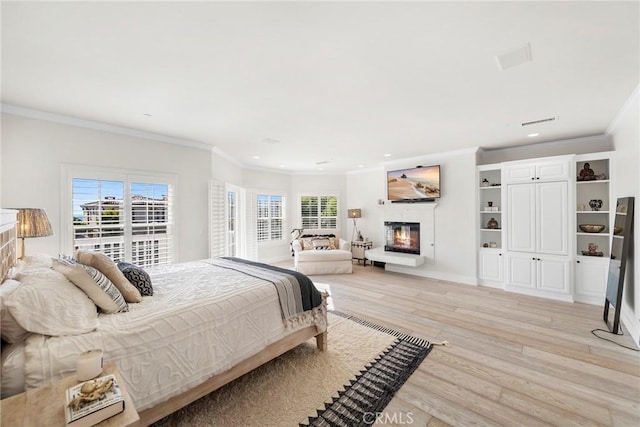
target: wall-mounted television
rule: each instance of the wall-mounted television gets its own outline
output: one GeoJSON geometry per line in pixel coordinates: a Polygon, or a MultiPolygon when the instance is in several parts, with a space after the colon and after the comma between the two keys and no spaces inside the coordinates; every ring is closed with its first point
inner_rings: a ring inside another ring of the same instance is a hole
{"type": "Polygon", "coordinates": [[[387,199],[392,202],[420,202],[433,201],[441,197],[440,165],[434,165],[432,166],[420,166],[413,168],[391,171],[387,171],[387,199]]]}

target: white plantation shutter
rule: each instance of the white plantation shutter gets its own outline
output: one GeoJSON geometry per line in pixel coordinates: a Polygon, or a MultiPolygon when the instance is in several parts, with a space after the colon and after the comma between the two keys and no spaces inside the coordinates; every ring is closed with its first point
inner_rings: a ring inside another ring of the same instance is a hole
{"type": "Polygon", "coordinates": [[[210,182],[210,257],[219,257],[225,255],[225,184],[215,180],[210,182]]]}
{"type": "Polygon", "coordinates": [[[273,195],[257,194],[257,242],[282,240],[283,236],[284,204],[284,197],[280,195],[273,195]]]}
{"type": "Polygon", "coordinates": [[[130,215],[131,262],[140,266],[148,266],[156,264],[166,264],[173,261],[173,197],[173,188],[169,184],[141,182],[131,182],[128,200],[130,215]]]}
{"type": "Polygon", "coordinates": [[[175,245],[174,226],[175,175],[143,175],[126,171],[70,165],[62,165],[61,170],[63,206],[62,211],[63,223],[62,252],[73,253],[76,249],[99,251],[106,254],[115,261],[131,262],[140,266],[147,266],[173,262],[175,245]]]}
{"type": "Polygon", "coordinates": [[[72,182],[73,230],[73,250],[98,250],[116,261],[125,260],[125,224],[127,212],[124,207],[125,181],[74,178],[72,182]]]}
{"type": "Polygon", "coordinates": [[[337,228],[338,222],[338,200],[337,196],[301,196],[300,201],[301,223],[303,228],[307,228],[330,229],[337,228]]]}

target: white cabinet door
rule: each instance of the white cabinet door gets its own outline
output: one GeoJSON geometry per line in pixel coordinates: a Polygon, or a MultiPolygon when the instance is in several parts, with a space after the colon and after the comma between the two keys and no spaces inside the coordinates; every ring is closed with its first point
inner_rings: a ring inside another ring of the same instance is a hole
{"type": "Polygon", "coordinates": [[[537,288],[546,291],[565,293],[569,293],[570,273],[570,264],[568,259],[564,258],[557,258],[545,256],[542,256],[536,259],[537,267],[537,288]]]}
{"type": "Polygon", "coordinates": [[[563,180],[567,180],[569,177],[569,161],[556,161],[554,162],[547,162],[536,164],[535,170],[535,177],[537,181],[563,180]]]}
{"type": "Polygon", "coordinates": [[[577,301],[599,304],[604,302],[608,275],[609,258],[578,257],[575,267],[575,296],[577,301]]]}
{"type": "Polygon", "coordinates": [[[521,254],[509,254],[508,259],[508,284],[515,286],[532,289],[536,289],[536,260],[533,255],[521,254]]]}
{"type": "Polygon", "coordinates": [[[568,180],[569,176],[570,164],[568,160],[558,160],[538,163],[529,163],[513,165],[506,167],[504,171],[504,183],[519,183],[532,182],[553,181],[568,180]]]}
{"type": "Polygon", "coordinates": [[[507,246],[509,251],[532,252],[536,252],[536,186],[531,184],[507,185],[507,195],[508,205],[507,209],[508,221],[507,246]]]}
{"type": "Polygon", "coordinates": [[[568,255],[568,208],[567,204],[568,196],[568,182],[550,182],[536,184],[536,197],[535,201],[536,213],[536,252],[545,254],[568,255]]]}
{"type": "Polygon", "coordinates": [[[535,180],[536,169],[534,164],[525,164],[521,165],[516,165],[505,168],[504,173],[504,183],[521,183],[530,182],[535,180]]]}
{"type": "Polygon", "coordinates": [[[503,278],[503,257],[501,252],[494,250],[481,250],[479,256],[479,270],[480,279],[488,281],[502,282],[503,278]]]}

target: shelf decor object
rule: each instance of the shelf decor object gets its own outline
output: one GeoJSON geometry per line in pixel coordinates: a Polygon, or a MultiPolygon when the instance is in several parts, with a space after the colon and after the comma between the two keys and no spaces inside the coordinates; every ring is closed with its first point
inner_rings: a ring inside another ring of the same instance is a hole
{"type": "Polygon", "coordinates": [[[632,236],[634,204],[634,197],[626,197],[624,198],[618,198],[616,211],[615,226],[623,228],[621,234],[613,237],[611,254],[610,259],[605,301],[603,315],[603,319],[612,333],[617,334],[619,330],[624,281],[627,259],[630,253],[632,236]],[[611,305],[614,309],[614,318],[612,324],[609,323],[609,309],[611,305]]]}
{"type": "Polygon", "coordinates": [[[602,232],[605,228],[606,227],[605,225],[597,224],[580,224],[579,227],[583,232],[590,233],[598,233],[602,232]]]}

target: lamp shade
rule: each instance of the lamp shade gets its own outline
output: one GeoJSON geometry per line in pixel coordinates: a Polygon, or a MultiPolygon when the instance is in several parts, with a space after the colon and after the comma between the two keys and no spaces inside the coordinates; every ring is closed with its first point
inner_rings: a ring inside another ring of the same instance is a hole
{"type": "Polygon", "coordinates": [[[348,209],[348,217],[351,218],[361,218],[361,209],[348,209]]]}
{"type": "Polygon", "coordinates": [[[44,209],[34,208],[19,208],[17,216],[17,237],[20,238],[42,237],[54,235],[53,234],[52,228],[46,213],[44,209]]]}

